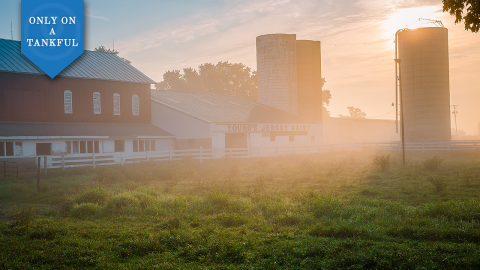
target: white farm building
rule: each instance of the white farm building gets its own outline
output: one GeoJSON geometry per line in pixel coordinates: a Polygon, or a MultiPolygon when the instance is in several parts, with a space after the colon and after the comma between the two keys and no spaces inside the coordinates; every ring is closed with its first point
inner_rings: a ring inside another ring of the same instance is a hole
{"type": "Polygon", "coordinates": [[[322,124],[313,120],[259,103],[244,97],[198,93],[152,90],[151,94],[152,102],[151,108],[152,114],[152,124],[176,136],[175,149],[197,149],[201,146],[205,149],[248,148],[291,147],[300,147],[321,145],[322,139],[322,124]]]}

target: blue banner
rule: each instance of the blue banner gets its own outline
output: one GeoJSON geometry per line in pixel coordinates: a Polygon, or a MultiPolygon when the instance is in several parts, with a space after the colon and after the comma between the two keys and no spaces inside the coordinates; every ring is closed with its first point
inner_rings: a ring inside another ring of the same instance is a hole
{"type": "Polygon", "coordinates": [[[53,78],[70,64],[84,52],[84,0],[21,0],[21,52],[44,72],[49,76],[53,78]]]}

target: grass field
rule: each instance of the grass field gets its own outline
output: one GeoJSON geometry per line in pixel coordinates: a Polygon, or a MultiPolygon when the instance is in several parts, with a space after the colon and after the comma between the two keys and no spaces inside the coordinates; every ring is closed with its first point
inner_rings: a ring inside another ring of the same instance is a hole
{"type": "Polygon", "coordinates": [[[35,179],[0,180],[0,269],[54,269],[58,268],[135,269],[446,269],[480,269],[480,150],[467,152],[407,153],[407,166],[402,168],[399,153],[344,152],[270,158],[204,160],[203,164],[190,159],[172,162],[151,162],[90,168],[76,168],[63,171],[50,171],[42,181],[41,192],[36,192],[35,179]]]}

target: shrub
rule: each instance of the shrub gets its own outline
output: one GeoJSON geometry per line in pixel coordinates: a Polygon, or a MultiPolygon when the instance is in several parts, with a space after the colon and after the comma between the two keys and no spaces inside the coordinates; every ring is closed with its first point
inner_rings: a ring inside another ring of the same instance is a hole
{"type": "Polygon", "coordinates": [[[15,204],[11,210],[11,217],[14,221],[13,225],[27,226],[28,225],[32,222],[35,216],[35,213],[32,206],[28,206],[24,205],[25,206],[17,207],[15,204]]]}
{"type": "Polygon", "coordinates": [[[91,203],[82,203],[76,205],[71,209],[70,214],[73,217],[79,218],[81,219],[91,217],[97,214],[99,207],[97,204],[91,203]]]}
{"type": "Polygon", "coordinates": [[[107,208],[112,209],[120,209],[126,207],[135,206],[139,204],[138,199],[134,197],[129,194],[120,194],[110,199],[107,204],[107,208]]]}
{"type": "Polygon", "coordinates": [[[249,220],[245,217],[241,216],[237,214],[221,214],[223,215],[219,215],[218,218],[217,218],[222,225],[227,228],[233,227],[237,227],[246,224],[248,221],[249,220]]]}
{"type": "Polygon", "coordinates": [[[446,188],[446,183],[444,179],[442,178],[436,178],[432,176],[428,176],[430,177],[427,177],[427,181],[431,183],[435,186],[437,192],[441,192],[445,190],[446,188]]]}
{"type": "Polygon", "coordinates": [[[66,216],[73,208],[75,204],[74,200],[70,198],[68,198],[61,204],[60,209],[60,213],[62,216],[66,216]]]}
{"type": "Polygon", "coordinates": [[[434,171],[438,169],[441,165],[443,163],[443,159],[437,156],[432,156],[434,157],[429,158],[424,161],[423,162],[424,169],[430,171],[434,171]]]}
{"type": "Polygon", "coordinates": [[[380,156],[374,156],[373,165],[373,166],[379,170],[384,172],[387,171],[390,165],[390,155],[382,155],[380,156]]]}
{"type": "Polygon", "coordinates": [[[80,194],[75,197],[75,201],[77,204],[88,203],[104,204],[107,201],[108,197],[108,193],[103,189],[98,188],[96,189],[91,189],[84,192],[80,194]]]}
{"type": "Polygon", "coordinates": [[[170,229],[168,230],[179,229],[181,226],[181,220],[176,217],[166,222],[160,226],[163,229],[170,229]]]}

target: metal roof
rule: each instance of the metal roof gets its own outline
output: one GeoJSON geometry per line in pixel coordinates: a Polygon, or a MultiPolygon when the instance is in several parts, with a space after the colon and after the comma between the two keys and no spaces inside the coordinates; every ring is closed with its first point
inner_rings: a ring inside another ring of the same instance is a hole
{"type": "Polygon", "coordinates": [[[209,123],[286,123],[305,123],[318,124],[319,122],[291,113],[262,104],[243,97],[235,96],[185,92],[181,92],[158,90],[151,90],[151,97],[152,101],[200,120],[209,123]]]}
{"type": "Polygon", "coordinates": [[[133,138],[140,137],[144,138],[153,137],[159,137],[174,138],[174,135],[166,131],[151,124],[116,124],[94,123],[74,123],[52,122],[20,122],[0,121],[0,137],[11,137],[42,136],[57,137],[66,136],[73,137],[104,136],[112,138],[133,138]]]}
{"type": "MultiPolygon", "coordinates": [[[[93,79],[139,83],[155,84],[156,82],[151,79],[130,64],[126,62],[118,56],[114,54],[104,52],[88,51],[85,50],[83,54],[74,61],[57,76],[65,77],[93,79]]],[[[45,75],[45,73],[21,53],[21,42],[12,40],[0,39],[0,72],[9,72],[30,74],[41,75],[45,75]]]]}

